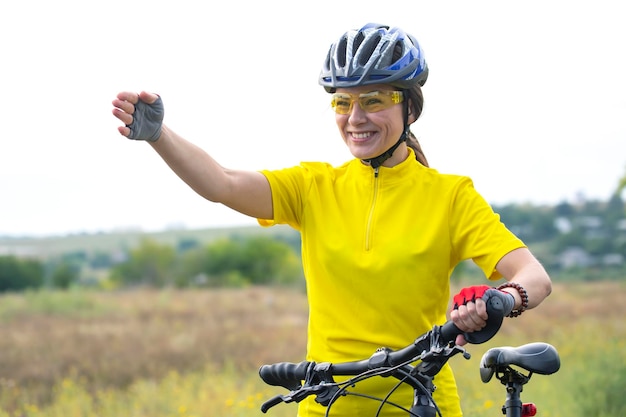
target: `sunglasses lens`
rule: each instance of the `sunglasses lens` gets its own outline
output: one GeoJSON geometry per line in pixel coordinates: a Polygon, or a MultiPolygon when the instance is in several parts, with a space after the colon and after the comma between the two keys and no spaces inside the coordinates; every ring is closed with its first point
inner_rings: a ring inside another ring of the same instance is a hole
{"type": "Polygon", "coordinates": [[[391,106],[391,101],[388,96],[376,91],[371,93],[365,94],[359,97],[359,102],[363,110],[370,113],[381,111],[391,106]]]}
{"type": "Polygon", "coordinates": [[[357,96],[344,93],[336,93],[332,95],[331,106],[337,114],[349,114],[352,110],[353,103],[357,100],[362,110],[368,113],[375,113],[389,108],[394,105],[403,101],[403,94],[399,91],[375,91],[357,96]]]}
{"type": "Polygon", "coordinates": [[[347,114],[351,111],[354,100],[351,96],[347,94],[335,93],[332,97],[331,106],[337,114],[347,114]]]}

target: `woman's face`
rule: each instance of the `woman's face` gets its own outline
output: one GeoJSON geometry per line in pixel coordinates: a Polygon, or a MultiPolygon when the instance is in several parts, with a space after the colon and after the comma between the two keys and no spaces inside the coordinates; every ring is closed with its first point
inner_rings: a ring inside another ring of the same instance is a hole
{"type": "MultiPolygon", "coordinates": [[[[336,122],[343,139],[353,156],[360,159],[368,159],[376,157],[389,149],[397,142],[401,135],[404,127],[403,118],[403,103],[394,104],[387,108],[376,112],[368,113],[362,109],[356,100],[347,114],[336,114],[336,122]]],[[[384,93],[394,91],[392,86],[381,84],[350,88],[338,88],[336,93],[346,93],[356,97],[363,94],[379,91],[384,93]]],[[[385,161],[384,166],[393,166],[403,161],[408,155],[406,144],[402,143],[394,153],[392,157],[385,161]]]]}

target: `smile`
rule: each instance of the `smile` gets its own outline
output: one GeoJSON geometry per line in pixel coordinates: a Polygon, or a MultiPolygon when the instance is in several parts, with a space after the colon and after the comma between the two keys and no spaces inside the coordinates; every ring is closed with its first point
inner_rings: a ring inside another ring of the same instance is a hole
{"type": "Polygon", "coordinates": [[[360,133],[356,132],[352,132],[351,135],[356,139],[365,139],[373,135],[373,133],[371,132],[364,132],[360,133]]]}

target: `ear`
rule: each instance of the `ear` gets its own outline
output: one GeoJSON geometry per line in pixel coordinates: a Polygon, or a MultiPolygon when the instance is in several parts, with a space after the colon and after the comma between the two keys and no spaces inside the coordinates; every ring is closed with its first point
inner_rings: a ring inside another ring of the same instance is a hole
{"type": "Polygon", "coordinates": [[[409,125],[415,122],[417,119],[413,110],[412,106],[409,106],[408,121],[408,123],[409,125]]]}
{"type": "Polygon", "coordinates": [[[409,125],[413,123],[417,120],[412,102],[409,102],[408,105],[408,123],[409,125]]]}

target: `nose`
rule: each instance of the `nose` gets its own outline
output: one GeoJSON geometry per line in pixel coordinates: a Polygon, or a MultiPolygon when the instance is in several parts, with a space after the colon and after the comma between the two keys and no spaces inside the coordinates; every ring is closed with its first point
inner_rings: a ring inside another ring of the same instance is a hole
{"type": "Polygon", "coordinates": [[[361,107],[357,100],[356,102],[353,103],[351,111],[349,114],[349,123],[353,125],[357,125],[365,122],[367,118],[366,113],[361,107]]]}

